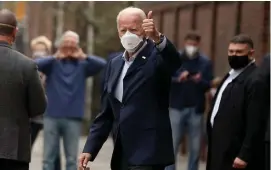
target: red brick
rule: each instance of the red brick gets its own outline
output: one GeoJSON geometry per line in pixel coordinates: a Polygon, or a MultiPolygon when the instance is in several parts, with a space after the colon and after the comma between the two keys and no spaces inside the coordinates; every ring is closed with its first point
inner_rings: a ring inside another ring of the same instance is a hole
{"type": "Polygon", "coordinates": [[[215,64],[214,70],[216,74],[216,75],[221,76],[228,72],[229,69],[227,57],[227,53],[228,45],[230,40],[235,34],[236,23],[237,3],[223,3],[218,6],[217,13],[216,30],[215,49],[215,60],[214,66],[215,64]]]}
{"type": "Polygon", "coordinates": [[[161,30],[160,29],[160,13],[154,13],[153,17],[155,24],[155,25],[159,31],[163,31],[161,30]]]}
{"type": "Polygon", "coordinates": [[[174,12],[166,12],[164,13],[163,14],[163,29],[162,29],[165,36],[167,36],[167,38],[173,42],[174,40],[174,26],[175,26],[174,22],[175,16],[174,17],[174,12]]]}
{"type": "Polygon", "coordinates": [[[179,30],[178,39],[178,49],[184,48],[183,47],[184,43],[182,42],[184,42],[184,38],[188,31],[189,32],[191,30],[192,18],[192,8],[188,8],[186,9],[180,10],[179,17],[179,22],[178,20],[179,25],[179,29],[178,32],[179,30]]]}
{"type": "Polygon", "coordinates": [[[212,12],[212,4],[207,4],[209,5],[200,6],[202,7],[197,8],[196,23],[196,29],[199,33],[201,36],[201,51],[209,57],[211,57],[211,51],[212,25],[212,17],[213,19],[212,12]]]}
{"type": "Polygon", "coordinates": [[[250,35],[254,43],[255,53],[255,58],[262,57],[263,43],[262,39],[263,35],[264,27],[263,28],[264,22],[264,12],[263,14],[264,8],[264,2],[257,1],[259,2],[249,2],[243,3],[242,8],[241,30],[241,32],[246,34],[250,35]]]}

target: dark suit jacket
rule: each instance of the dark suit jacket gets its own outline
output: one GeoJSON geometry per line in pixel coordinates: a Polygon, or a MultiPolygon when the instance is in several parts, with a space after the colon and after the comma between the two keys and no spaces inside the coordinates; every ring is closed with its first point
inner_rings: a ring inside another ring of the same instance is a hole
{"type": "Polygon", "coordinates": [[[265,111],[268,116],[266,124],[267,124],[266,129],[265,141],[270,142],[270,54],[266,56],[265,56],[260,66],[259,67],[256,72],[256,77],[260,78],[266,83],[266,87],[265,100],[266,98],[265,107],[265,111]]]}
{"type": "MultiPolygon", "coordinates": [[[[251,64],[235,79],[230,83],[228,85],[224,91],[222,96],[218,112],[215,118],[213,127],[211,126],[210,119],[213,108],[211,109],[207,123],[208,143],[209,141],[208,150],[207,170],[232,170],[232,165],[236,156],[248,163],[246,170],[264,169],[261,167],[263,159],[262,158],[264,151],[263,143],[264,133],[264,125],[265,117],[263,111],[264,105],[263,98],[265,91],[263,90],[265,85],[262,80],[261,80],[251,75],[256,68],[255,64],[251,64]]],[[[213,107],[219,91],[221,87],[219,87],[216,94],[213,103],[213,107]]],[[[221,84],[221,86],[228,76],[227,74],[221,84]]]]}
{"type": "MultiPolygon", "coordinates": [[[[103,93],[103,89],[105,82],[105,78],[106,74],[105,76],[106,72],[105,74],[106,68],[104,68],[102,72],[100,81],[101,83],[101,95],[103,93]]],[[[108,55],[107,59],[107,63],[112,59],[123,54],[123,52],[116,52],[114,53],[110,53],[112,54],[108,55]]]]}
{"type": "Polygon", "coordinates": [[[46,107],[46,101],[44,92],[37,69],[36,65],[33,61],[22,54],[14,50],[7,44],[3,42],[0,42],[0,55],[1,53],[0,62],[0,159],[6,159],[17,160],[26,162],[30,162],[30,118],[43,114],[46,107]]]}
{"type": "Polygon", "coordinates": [[[110,61],[106,70],[104,92],[102,96],[102,111],[95,120],[92,126],[83,152],[91,153],[92,157],[91,161],[93,161],[104,143],[113,127],[115,146],[112,158],[111,165],[112,169],[119,169],[115,166],[120,158],[118,154],[119,150],[118,144],[121,144],[122,151],[122,155],[127,158],[129,165],[166,165],[174,163],[173,146],[171,128],[168,109],[169,105],[169,94],[171,81],[171,77],[180,66],[182,61],[179,54],[171,42],[167,40],[166,48],[161,52],[158,51],[150,40],[147,45],[138,55],[133,63],[128,70],[124,79],[123,100],[122,104],[115,98],[114,94],[117,83],[124,64],[122,54],[114,58],[110,61]]]}

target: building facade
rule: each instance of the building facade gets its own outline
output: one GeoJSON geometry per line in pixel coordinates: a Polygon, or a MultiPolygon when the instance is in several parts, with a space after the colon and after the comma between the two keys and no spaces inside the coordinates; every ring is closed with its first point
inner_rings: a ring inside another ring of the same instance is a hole
{"type": "Polygon", "coordinates": [[[183,48],[183,40],[186,33],[191,30],[196,30],[202,35],[202,40],[201,47],[205,54],[212,58],[214,65],[215,74],[221,76],[228,70],[227,57],[227,51],[228,43],[233,36],[242,33],[250,35],[254,41],[256,53],[255,54],[256,59],[260,59],[264,55],[270,52],[270,1],[264,1],[247,2],[243,1],[219,2],[208,1],[202,2],[185,1],[173,2],[151,2],[138,2],[137,5],[146,11],[153,10],[154,18],[157,22],[157,26],[161,32],[163,32],[179,49],[183,48]]]}

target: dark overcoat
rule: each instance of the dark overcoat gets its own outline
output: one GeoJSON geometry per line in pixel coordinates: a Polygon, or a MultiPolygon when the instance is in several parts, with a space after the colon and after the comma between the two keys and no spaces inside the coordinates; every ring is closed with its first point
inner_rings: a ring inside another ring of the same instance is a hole
{"type": "MultiPolygon", "coordinates": [[[[265,123],[266,115],[264,111],[264,101],[265,85],[263,81],[255,76],[253,78],[252,74],[256,67],[254,63],[249,66],[236,78],[227,86],[223,93],[217,115],[215,117],[213,126],[211,125],[210,120],[211,114],[213,109],[211,109],[207,123],[208,143],[209,141],[208,153],[207,170],[230,170],[234,169],[232,166],[235,158],[238,157],[248,163],[246,170],[258,170],[263,169],[264,143],[265,123]]],[[[221,86],[228,76],[228,73],[224,78],[219,88],[218,89],[213,102],[213,107],[221,86]]]]}

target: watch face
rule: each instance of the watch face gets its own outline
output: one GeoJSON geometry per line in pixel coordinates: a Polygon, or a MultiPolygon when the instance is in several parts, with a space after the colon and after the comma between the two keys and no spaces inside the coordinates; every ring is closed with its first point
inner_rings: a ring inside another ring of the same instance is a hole
{"type": "Polygon", "coordinates": [[[158,43],[157,41],[156,44],[160,44],[164,39],[164,37],[161,33],[160,35],[160,39],[158,43]]]}

